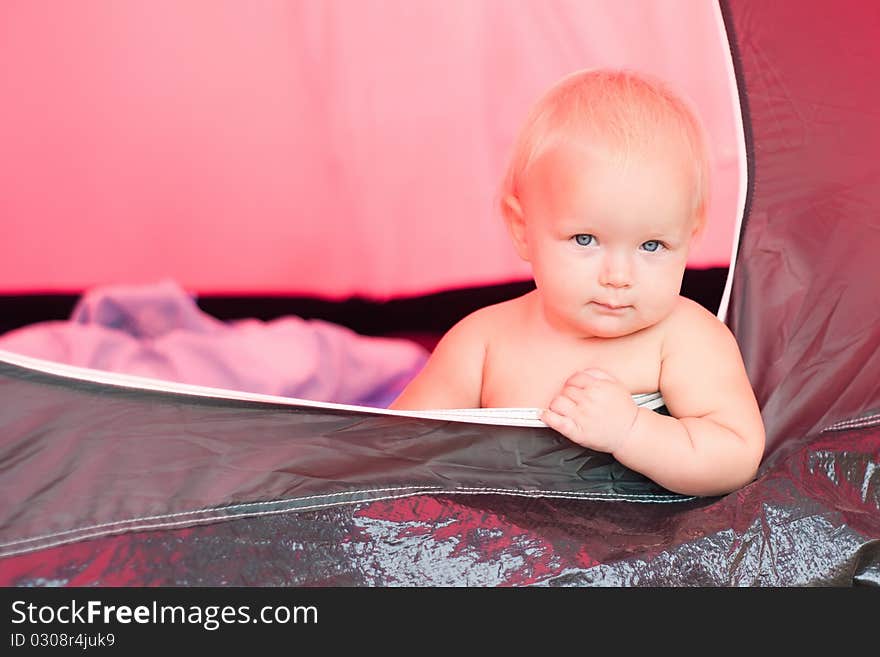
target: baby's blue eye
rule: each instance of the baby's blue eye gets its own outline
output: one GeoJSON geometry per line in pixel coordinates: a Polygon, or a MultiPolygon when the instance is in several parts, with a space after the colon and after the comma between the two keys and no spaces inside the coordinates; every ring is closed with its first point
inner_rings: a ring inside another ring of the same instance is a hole
{"type": "Polygon", "coordinates": [[[591,234],[580,234],[573,236],[577,244],[583,246],[588,246],[592,244],[595,239],[591,234]]]}
{"type": "Polygon", "coordinates": [[[651,252],[655,252],[659,250],[662,245],[659,241],[655,240],[651,240],[641,244],[645,251],[651,252]]]}

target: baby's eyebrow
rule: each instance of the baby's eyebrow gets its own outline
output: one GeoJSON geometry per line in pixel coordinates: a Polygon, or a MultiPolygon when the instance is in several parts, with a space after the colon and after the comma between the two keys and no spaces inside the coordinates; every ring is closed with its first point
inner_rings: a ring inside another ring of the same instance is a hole
{"type": "Polygon", "coordinates": [[[676,222],[659,222],[646,229],[645,234],[652,236],[655,236],[667,238],[672,238],[680,234],[683,228],[676,222]]]}
{"type": "Polygon", "coordinates": [[[596,229],[584,220],[580,220],[571,218],[563,218],[558,220],[558,224],[561,229],[572,234],[592,234],[596,232],[596,229]]]}

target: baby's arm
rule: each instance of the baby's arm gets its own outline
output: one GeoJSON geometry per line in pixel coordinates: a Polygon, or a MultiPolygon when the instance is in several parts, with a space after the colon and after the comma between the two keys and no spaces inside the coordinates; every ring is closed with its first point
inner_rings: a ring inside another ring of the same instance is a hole
{"type": "Polygon", "coordinates": [[[723,323],[693,302],[685,301],[670,323],[663,351],[660,380],[660,388],[672,418],[635,405],[628,391],[610,375],[598,370],[588,370],[573,375],[542,417],[547,424],[581,445],[610,453],[621,463],[675,492],[703,496],[725,494],[743,486],[753,479],[763,454],[765,436],[761,416],[734,337],[723,323]]]}
{"type": "Polygon", "coordinates": [[[753,480],[763,454],[765,435],[761,415],[734,336],[717,318],[695,304],[687,304],[686,311],[681,313],[671,327],[665,342],[660,381],[660,388],[672,418],[640,408],[630,434],[614,452],[615,458],[628,467],[644,474],[670,490],[692,495],[712,495],[725,494],[743,486],[753,480]]]}
{"type": "Polygon", "coordinates": [[[445,334],[433,351],[426,365],[388,408],[401,410],[467,408],[480,408],[483,366],[486,350],[485,321],[483,317],[485,311],[481,310],[471,314],[460,321],[445,334]]]}

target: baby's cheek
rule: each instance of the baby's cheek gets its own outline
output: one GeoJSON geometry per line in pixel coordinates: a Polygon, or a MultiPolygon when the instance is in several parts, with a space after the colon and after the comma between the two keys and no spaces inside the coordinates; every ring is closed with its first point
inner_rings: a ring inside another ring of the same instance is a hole
{"type": "Polygon", "coordinates": [[[644,290],[637,305],[640,317],[646,326],[654,324],[660,321],[670,314],[674,308],[678,297],[678,293],[673,294],[668,290],[661,288],[655,288],[644,290]]]}

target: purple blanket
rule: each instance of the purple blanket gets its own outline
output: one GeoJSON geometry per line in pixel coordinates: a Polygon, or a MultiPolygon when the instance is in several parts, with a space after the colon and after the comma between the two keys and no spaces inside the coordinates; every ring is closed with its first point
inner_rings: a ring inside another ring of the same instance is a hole
{"type": "Polygon", "coordinates": [[[428,353],[424,348],[408,340],[362,336],[346,328],[331,323],[290,316],[267,322],[252,319],[223,322],[202,312],[192,297],[171,280],[156,284],[136,286],[123,285],[98,287],[84,294],[67,322],[55,321],[35,324],[0,335],[0,349],[72,365],[200,385],[320,401],[386,407],[425,363],[428,353]]]}

